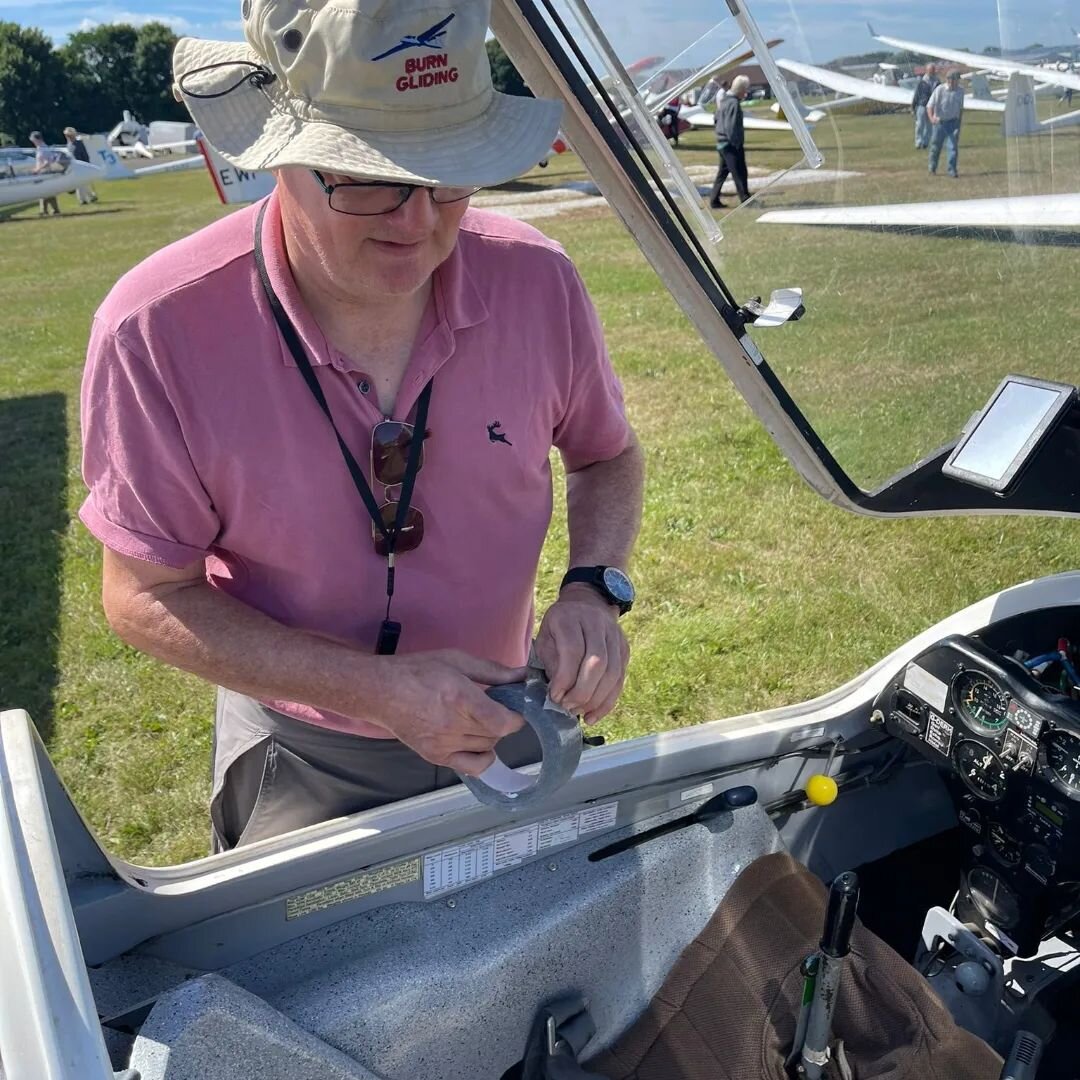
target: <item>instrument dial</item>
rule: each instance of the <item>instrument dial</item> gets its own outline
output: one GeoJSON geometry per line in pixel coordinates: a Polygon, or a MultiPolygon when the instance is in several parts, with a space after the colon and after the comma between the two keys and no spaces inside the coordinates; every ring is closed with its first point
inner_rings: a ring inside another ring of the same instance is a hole
{"type": "Polygon", "coordinates": [[[968,889],[972,900],[983,917],[1005,930],[1015,926],[1020,917],[1020,905],[1019,898],[995,872],[985,867],[975,867],[968,875],[968,889]]]}
{"type": "Polygon", "coordinates": [[[1080,797],[1080,737],[1064,730],[1055,730],[1043,742],[1040,748],[1040,763],[1043,773],[1057,788],[1074,797],[1080,797]]]}
{"type": "Polygon", "coordinates": [[[983,734],[996,735],[1007,726],[1009,718],[1009,697],[998,688],[996,684],[985,676],[975,671],[966,670],[960,672],[953,681],[952,690],[954,702],[958,712],[965,724],[974,731],[983,734]]]}
{"type": "Polygon", "coordinates": [[[991,801],[998,801],[1005,796],[1007,787],[1007,773],[1000,759],[992,750],[980,743],[973,740],[963,740],[958,744],[954,753],[954,759],[961,779],[969,789],[981,798],[991,801]]]}
{"type": "Polygon", "coordinates": [[[992,822],[988,830],[988,838],[990,847],[1006,866],[1015,866],[1020,863],[1022,855],[1022,846],[1000,823],[992,822]]]}

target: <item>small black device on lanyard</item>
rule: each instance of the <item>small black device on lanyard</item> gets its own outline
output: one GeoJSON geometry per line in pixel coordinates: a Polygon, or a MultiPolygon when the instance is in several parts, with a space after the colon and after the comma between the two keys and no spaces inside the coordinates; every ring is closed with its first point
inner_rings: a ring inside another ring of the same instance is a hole
{"type": "Polygon", "coordinates": [[[394,589],[396,540],[407,518],[427,425],[427,416],[433,383],[431,378],[421,392],[418,401],[413,437],[410,442],[400,498],[396,505],[395,520],[391,528],[383,520],[373,493],[360,467],[337,429],[324,394],[296,331],[274,291],[266,269],[261,240],[262,227],[267,207],[265,202],[257,215],[254,236],[254,254],[262,286],[279,330],[309,389],[330,424],[351,477],[374,525],[382,535],[387,551],[387,610],[376,641],[376,655],[391,655],[395,653],[402,631],[401,623],[389,618],[394,589]]]}

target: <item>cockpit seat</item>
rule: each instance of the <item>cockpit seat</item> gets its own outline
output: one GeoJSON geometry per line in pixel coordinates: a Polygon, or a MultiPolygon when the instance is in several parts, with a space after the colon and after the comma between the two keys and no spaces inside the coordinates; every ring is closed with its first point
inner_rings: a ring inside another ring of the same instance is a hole
{"type": "MultiPolygon", "coordinates": [[[[791,856],[782,852],[759,857],[742,872],[699,937],[685,949],[645,1012],[614,1044],[586,1063],[589,1070],[614,1080],[786,1080],[784,1061],[793,1041],[802,992],[801,960],[816,949],[822,933],[826,892],[819,880],[791,856]]],[[[1000,1076],[1003,1060],[984,1042],[958,1026],[923,978],[891,948],[860,924],[855,929],[834,1016],[833,1037],[841,1039],[855,1080],[991,1080],[1000,1076]]]]}

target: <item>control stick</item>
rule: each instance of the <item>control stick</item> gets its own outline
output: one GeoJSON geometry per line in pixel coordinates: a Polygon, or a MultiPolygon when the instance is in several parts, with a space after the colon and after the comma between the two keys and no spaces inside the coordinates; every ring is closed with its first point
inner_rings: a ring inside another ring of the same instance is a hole
{"type": "Polygon", "coordinates": [[[824,931],[818,951],[812,998],[805,1024],[805,1034],[801,1047],[795,1046],[798,1056],[800,1074],[810,1080],[823,1080],[830,1058],[830,1034],[843,966],[850,949],[850,943],[856,917],[859,897],[859,883],[856,873],[849,871],[837,876],[830,885],[826,911],[824,931]]]}

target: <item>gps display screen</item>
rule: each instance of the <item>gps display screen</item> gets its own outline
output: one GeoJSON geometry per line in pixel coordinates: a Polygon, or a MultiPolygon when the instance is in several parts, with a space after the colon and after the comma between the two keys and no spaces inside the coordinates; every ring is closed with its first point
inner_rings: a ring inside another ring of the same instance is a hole
{"type": "Polygon", "coordinates": [[[947,462],[944,471],[968,482],[1000,490],[1008,485],[1042,436],[1046,434],[1072,396],[1072,388],[1056,384],[1038,385],[1031,381],[1010,378],[1004,382],[976,424],[947,462]]]}

